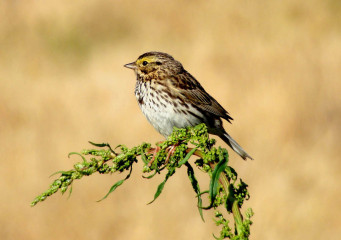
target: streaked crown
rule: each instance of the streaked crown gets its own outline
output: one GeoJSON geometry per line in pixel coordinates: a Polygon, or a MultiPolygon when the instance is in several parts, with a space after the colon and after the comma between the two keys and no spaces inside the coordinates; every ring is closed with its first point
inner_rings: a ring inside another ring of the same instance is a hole
{"type": "Polygon", "coordinates": [[[125,67],[127,67],[135,70],[137,74],[147,74],[160,70],[165,73],[166,71],[170,74],[175,74],[182,70],[183,68],[180,62],[176,61],[172,56],[166,53],[152,51],[154,52],[149,52],[145,53],[138,57],[138,59],[134,62],[125,65],[125,67]]]}

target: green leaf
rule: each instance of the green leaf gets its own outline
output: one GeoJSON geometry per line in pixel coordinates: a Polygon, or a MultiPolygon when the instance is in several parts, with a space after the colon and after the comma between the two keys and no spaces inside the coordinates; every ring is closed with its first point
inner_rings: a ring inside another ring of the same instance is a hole
{"type": "Polygon", "coordinates": [[[158,197],[161,193],[163,189],[165,184],[169,178],[170,177],[175,173],[175,169],[173,168],[171,168],[166,175],[166,176],[163,182],[160,184],[159,185],[152,201],[147,204],[149,204],[153,203],[158,197]]]}
{"type": "Polygon", "coordinates": [[[97,147],[108,147],[112,153],[116,154],[109,144],[110,143],[94,143],[90,141],[88,141],[89,143],[97,147]]]}
{"type": "Polygon", "coordinates": [[[58,171],[54,173],[49,176],[50,177],[51,177],[55,175],[60,173],[63,174],[68,172],[70,171],[58,171]]]}
{"type": "Polygon", "coordinates": [[[89,141],[88,140],[89,143],[97,147],[105,147],[109,145],[108,143],[96,143],[89,141]]]}
{"type": "Polygon", "coordinates": [[[194,190],[197,194],[198,202],[197,206],[198,206],[199,213],[203,221],[205,222],[203,215],[202,206],[202,200],[201,196],[200,187],[198,182],[195,176],[194,171],[191,165],[187,162],[185,164],[187,167],[187,173],[191,183],[194,190]]]}
{"type": "Polygon", "coordinates": [[[208,189],[207,191],[200,192],[200,193],[196,195],[198,196],[202,196],[204,194],[209,193],[208,189]]]}
{"type": "Polygon", "coordinates": [[[158,172],[159,171],[155,170],[154,173],[148,176],[141,176],[144,178],[149,179],[155,176],[158,172]]]}
{"type": "Polygon", "coordinates": [[[219,180],[220,174],[225,170],[227,162],[227,159],[225,158],[223,158],[217,165],[214,170],[212,174],[212,178],[210,183],[209,194],[212,202],[213,201],[214,201],[216,196],[218,192],[219,180]]]}
{"type": "Polygon", "coordinates": [[[198,148],[194,148],[184,157],[186,158],[184,158],[180,161],[179,161],[178,165],[179,163],[179,167],[184,164],[187,163],[187,162],[189,159],[194,153],[197,149],[198,148]]]}
{"type": "Polygon", "coordinates": [[[227,162],[227,157],[223,157],[225,158],[221,158],[220,162],[217,164],[212,173],[212,176],[209,187],[210,204],[208,207],[204,207],[204,209],[208,209],[212,208],[213,205],[216,197],[218,193],[219,182],[220,174],[225,170],[227,162]]]}
{"type": "Polygon", "coordinates": [[[71,196],[73,188],[72,185],[70,187],[69,194],[67,199],[69,199],[71,196]]]}
{"type": "Polygon", "coordinates": [[[132,166],[131,166],[129,174],[127,175],[125,179],[120,180],[113,185],[105,196],[101,199],[96,202],[99,202],[107,198],[109,195],[111,193],[118,187],[123,184],[123,182],[129,178],[131,174],[132,170],[132,166]]]}
{"type": "Polygon", "coordinates": [[[142,153],[141,156],[141,158],[145,165],[147,165],[149,162],[147,157],[145,153],[142,153]]]}
{"type": "Polygon", "coordinates": [[[221,238],[216,237],[212,232],[213,237],[217,240],[221,240],[221,238]]]}
{"type": "Polygon", "coordinates": [[[71,152],[68,154],[68,158],[70,158],[71,155],[78,155],[82,158],[84,163],[86,163],[87,162],[85,158],[82,154],[75,152],[71,152]]]}

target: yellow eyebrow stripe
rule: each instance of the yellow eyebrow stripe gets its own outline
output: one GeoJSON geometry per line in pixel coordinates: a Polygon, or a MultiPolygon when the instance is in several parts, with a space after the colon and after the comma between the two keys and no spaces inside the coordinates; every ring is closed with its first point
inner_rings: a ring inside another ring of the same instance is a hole
{"type": "Polygon", "coordinates": [[[139,59],[135,62],[139,65],[144,61],[151,62],[155,62],[157,58],[154,56],[149,56],[145,57],[141,58],[143,59],[139,59]]]}

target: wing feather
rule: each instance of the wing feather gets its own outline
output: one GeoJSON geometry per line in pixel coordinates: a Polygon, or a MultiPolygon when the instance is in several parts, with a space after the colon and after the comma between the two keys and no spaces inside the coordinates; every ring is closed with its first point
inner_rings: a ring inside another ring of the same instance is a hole
{"type": "Polygon", "coordinates": [[[189,101],[190,102],[201,109],[218,117],[222,117],[228,121],[233,120],[229,115],[229,114],[213,97],[209,95],[195,78],[189,73],[185,70],[182,72],[175,75],[170,78],[170,84],[173,91],[178,97],[185,101],[189,101]]]}

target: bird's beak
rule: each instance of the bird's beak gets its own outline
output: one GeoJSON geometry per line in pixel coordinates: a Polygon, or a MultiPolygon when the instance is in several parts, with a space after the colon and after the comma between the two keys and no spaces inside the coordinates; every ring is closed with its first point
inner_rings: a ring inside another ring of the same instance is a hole
{"type": "Polygon", "coordinates": [[[132,69],[136,69],[137,67],[135,62],[130,62],[132,63],[125,64],[124,67],[132,69]]]}

